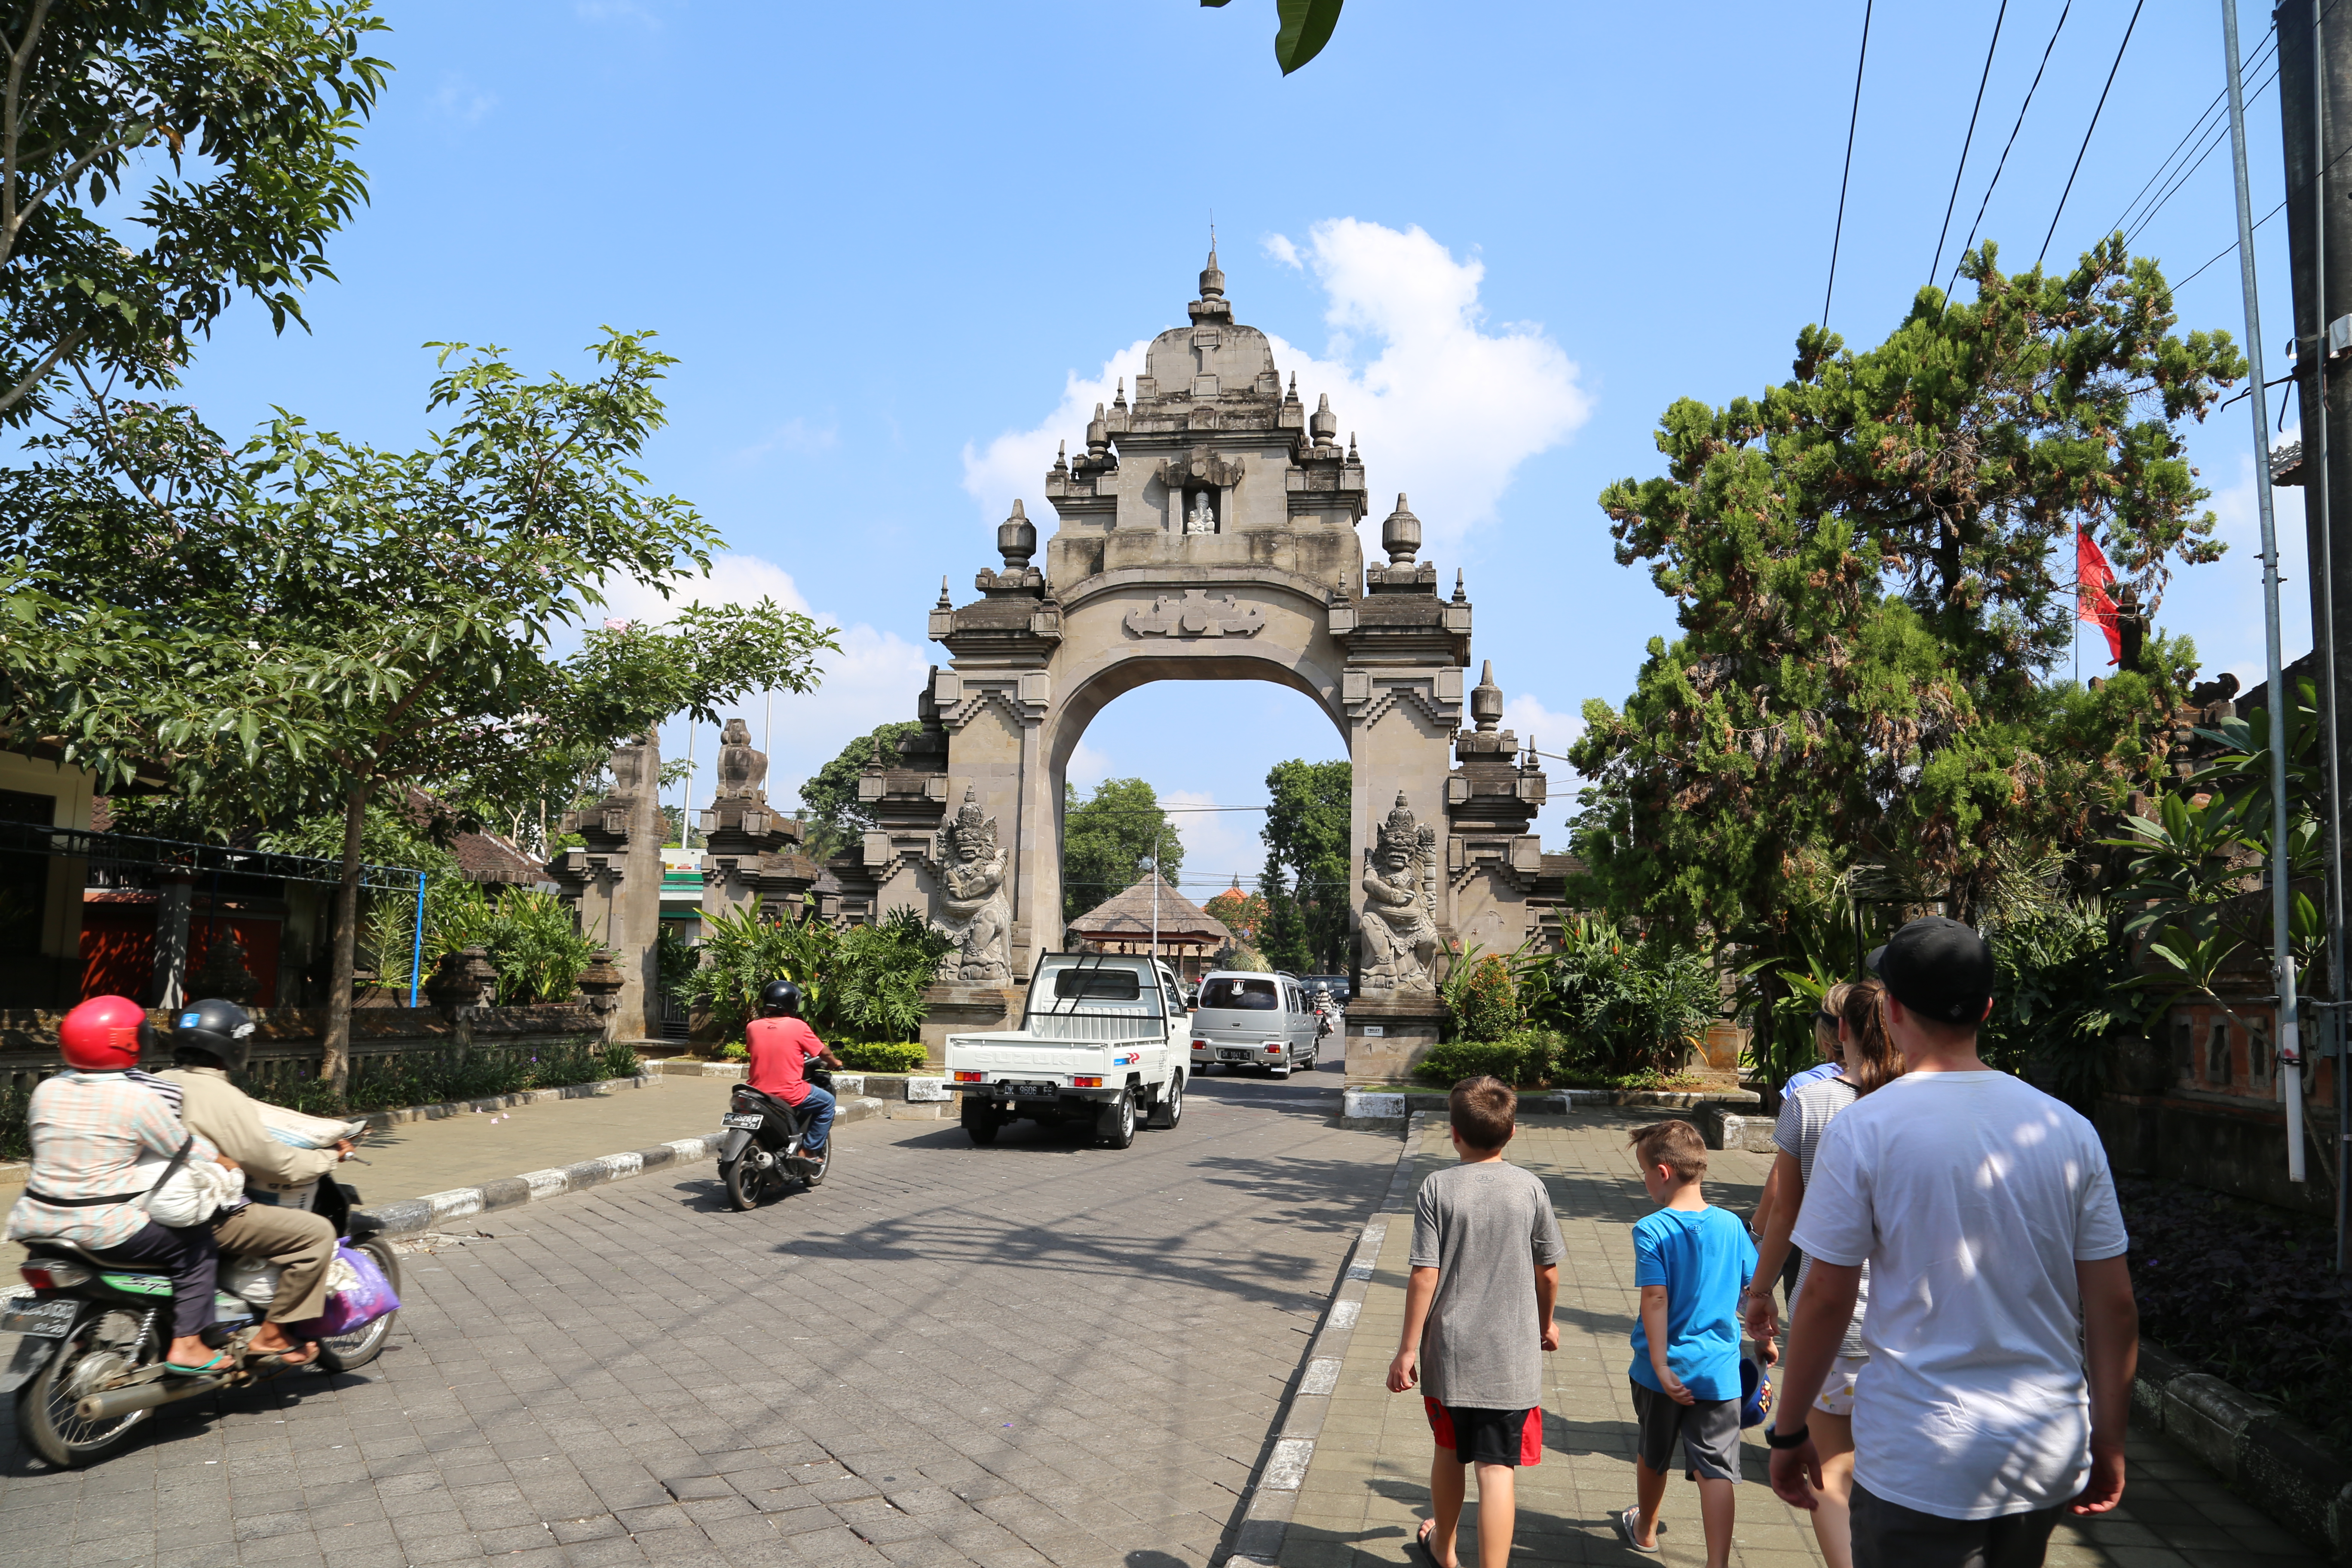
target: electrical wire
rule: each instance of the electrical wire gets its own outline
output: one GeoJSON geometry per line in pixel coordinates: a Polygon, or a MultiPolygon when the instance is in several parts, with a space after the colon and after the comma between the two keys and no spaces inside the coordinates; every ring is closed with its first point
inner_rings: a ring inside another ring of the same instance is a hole
{"type": "MultiPolygon", "coordinates": [[[[2154,218],[2211,154],[2229,140],[2229,128],[2226,121],[2212,132],[2196,161],[2180,172],[2155,203],[2147,209],[2127,231],[2126,245],[2137,240],[2154,218]]],[[[2245,96],[2245,102],[2251,107],[2278,79],[2278,72],[2274,71],[2245,96]]]]}
{"type": "Polygon", "coordinates": [[[2130,19],[2091,120],[2049,228],[2035,265],[2039,269],[2046,254],[2092,138],[2141,12],[2146,0],[2136,0],[2135,9],[2130,19]]]}
{"type": "MultiPolygon", "coordinates": [[[[2109,227],[2109,232],[2135,228],[2133,215],[2144,198],[2168,178],[2173,163],[2192,143],[2209,133],[2209,123],[2218,112],[2224,115],[2221,124],[2226,136],[2226,109],[2227,90],[2225,87],[2216,96],[2127,205],[2117,219],[2109,227]]],[[[2245,68],[2242,75],[2250,78],[2260,71],[2275,47],[2275,24],[2245,68]]]]}
{"type": "Polygon", "coordinates": [[[1865,0],[1865,16],[1857,66],[1849,129],[1849,138],[1845,156],[1832,248],[1821,324],[1826,331],[1833,292],[1835,270],[1842,239],[1843,218],[1850,184],[1851,165],[1858,121],[1859,101],[1867,54],[1867,45],[1874,0],[1865,0]]]}
{"type": "Polygon", "coordinates": [[[1958,272],[1979,228],[1992,195],[2005,169],[2006,161],[2028,111],[2056,42],[2071,12],[2071,0],[2067,0],[2046,47],[2042,58],[2020,110],[2018,116],[1969,235],[1944,290],[1948,295],[1957,279],[1958,272]]]}
{"type": "Polygon", "coordinates": [[[2005,16],[2007,0],[2001,0],[1986,56],[1979,84],[1948,205],[1948,208],[1927,280],[1931,286],[1934,273],[1940,269],[1941,252],[1945,245],[1980,110],[2005,16]]]}

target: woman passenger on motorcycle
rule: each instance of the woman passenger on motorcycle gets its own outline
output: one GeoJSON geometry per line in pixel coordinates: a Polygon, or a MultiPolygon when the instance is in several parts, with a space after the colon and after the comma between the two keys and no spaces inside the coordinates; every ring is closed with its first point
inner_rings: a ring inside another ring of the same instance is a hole
{"type": "Polygon", "coordinates": [[[777,981],[763,988],[761,997],[761,1016],[751,1021],[745,1029],[748,1058],[747,1083],[752,1088],[796,1108],[812,1103],[817,1106],[802,1146],[803,1153],[813,1157],[821,1152],[828,1138],[836,1103],[830,1091],[805,1079],[805,1063],[814,1058],[830,1068],[840,1068],[845,1065],[798,1016],[803,1003],[801,989],[789,981],[777,981]]]}
{"type": "Polygon", "coordinates": [[[166,1274],[173,1283],[173,1335],[164,1363],[173,1373],[193,1375],[227,1372],[233,1363],[198,1337],[213,1321],[218,1251],[207,1227],[163,1227],[135,1202],[158,1184],[158,1173],[138,1169],[142,1153],[171,1158],[187,1150],[187,1163],[217,1162],[215,1146],[180,1123],[167,1097],[130,1075],[139,1057],[143,1010],[127,997],[93,997],[68,1013],[58,1030],[67,1068],[34,1089],[27,1111],[32,1156],[25,1189],[9,1216],[7,1239],[46,1238],[70,1244],[101,1262],[166,1274]]]}

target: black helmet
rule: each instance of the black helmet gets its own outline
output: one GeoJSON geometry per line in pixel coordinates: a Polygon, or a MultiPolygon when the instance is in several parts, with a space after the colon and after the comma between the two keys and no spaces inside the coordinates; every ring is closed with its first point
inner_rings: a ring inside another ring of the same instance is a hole
{"type": "Polygon", "coordinates": [[[761,991],[760,1010],[762,1016],[784,1016],[798,1017],[803,1005],[803,994],[800,987],[789,981],[779,980],[769,984],[761,991]]]}
{"type": "Polygon", "coordinates": [[[174,1014],[168,1041],[175,1054],[194,1052],[214,1057],[230,1072],[241,1072],[247,1064],[255,1026],[248,1013],[241,1005],[224,999],[206,999],[185,1005],[174,1014]]]}

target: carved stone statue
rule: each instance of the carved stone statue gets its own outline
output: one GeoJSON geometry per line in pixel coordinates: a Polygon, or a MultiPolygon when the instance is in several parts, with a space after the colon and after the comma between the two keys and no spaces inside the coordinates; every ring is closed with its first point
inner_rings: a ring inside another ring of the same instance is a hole
{"type": "Polygon", "coordinates": [[[1434,864],[1437,846],[1435,826],[1419,825],[1401,790],[1395,805],[1367,851],[1367,871],[1361,883],[1366,898],[1360,930],[1363,957],[1361,987],[1366,991],[1433,990],[1435,984],[1431,969],[1439,939],[1434,912],[1434,864]]]}
{"type": "Polygon", "coordinates": [[[751,798],[765,803],[764,782],[768,765],[767,755],[752,747],[747,722],[740,717],[729,721],[725,728],[718,763],[718,797],[751,798]]]}
{"type": "Polygon", "coordinates": [[[2142,669],[2142,653],[2151,619],[2140,607],[2135,585],[2126,583],[2115,602],[2115,623],[2120,644],[2119,668],[2136,670],[2142,669]]]}
{"type": "Polygon", "coordinates": [[[942,960],[938,977],[943,983],[972,984],[1003,984],[1011,979],[1010,947],[1013,910],[1003,887],[1007,868],[995,818],[985,818],[970,785],[957,816],[937,832],[934,851],[940,866],[940,898],[946,918],[933,921],[933,927],[956,944],[942,960]]]}
{"type": "Polygon", "coordinates": [[[1188,535],[1208,535],[1216,533],[1216,521],[1207,490],[1195,491],[1192,506],[1185,517],[1184,532],[1188,535]]]}

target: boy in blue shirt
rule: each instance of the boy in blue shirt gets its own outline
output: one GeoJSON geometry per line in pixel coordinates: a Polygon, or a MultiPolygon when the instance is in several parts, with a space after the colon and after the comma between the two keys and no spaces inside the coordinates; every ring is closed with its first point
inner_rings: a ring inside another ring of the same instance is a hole
{"type": "Polygon", "coordinates": [[[1638,1423],[1637,1504],[1613,1516],[1617,1530],[1633,1550],[1655,1553],[1658,1516],[1678,1439],[1700,1489],[1707,1568],[1725,1568],[1730,1550],[1739,1458],[1741,1387],[1738,1308],[1758,1258],[1745,1227],[1730,1212],[1706,1205],[1700,1191],[1707,1163],[1705,1143],[1693,1124],[1676,1119],[1637,1129],[1631,1140],[1649,1197],[1663,1206],[1633,1226],[1640,1315],[1633,1332],[1632,1392],[1638,1423]]]}

